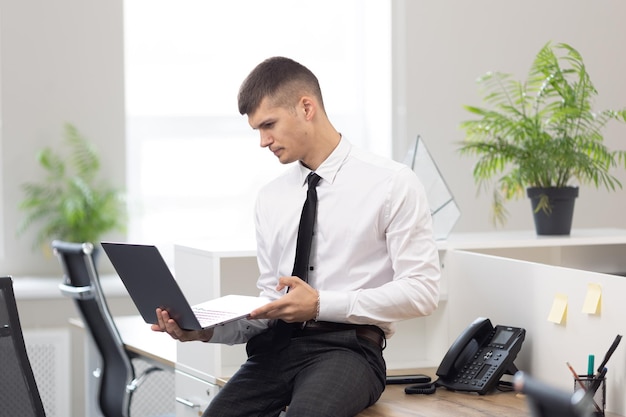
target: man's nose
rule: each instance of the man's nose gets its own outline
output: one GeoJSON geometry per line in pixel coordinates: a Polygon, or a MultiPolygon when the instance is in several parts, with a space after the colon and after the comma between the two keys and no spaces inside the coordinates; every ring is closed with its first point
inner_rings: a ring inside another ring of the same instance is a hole
{"type": "Polygon", "coordinates": [[[264,132],[260,132],[260,146],[264,148],[264,147],[268,147],[272,143],[272,139],[270,134],[264,132]]]}

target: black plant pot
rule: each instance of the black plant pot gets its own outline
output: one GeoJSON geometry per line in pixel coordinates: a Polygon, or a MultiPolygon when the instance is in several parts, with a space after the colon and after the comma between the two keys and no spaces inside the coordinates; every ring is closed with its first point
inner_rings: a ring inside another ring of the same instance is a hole
{"type": "Polygon", "coordinates": [[[538,235],[569,235],[571,231],[575,200],[578,196],[579,191],[578,187],[568,187],[558,188],[552,187],[548,188],[528,187],[527,194],[530,199],[534,217],[535,228],[538,235]],[[540,207],[539,210],[540,201],[547,197],[549,206],[545,209],[540,207]]]}

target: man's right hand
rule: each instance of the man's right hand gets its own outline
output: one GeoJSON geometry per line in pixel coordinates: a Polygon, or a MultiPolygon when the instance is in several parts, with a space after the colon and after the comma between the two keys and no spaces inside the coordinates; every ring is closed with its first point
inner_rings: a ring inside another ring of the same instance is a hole
{"type": "Polygon", "coordinates": [[[158,332],[164,332],[169,334],[174,339],[182,342],[193,341],[199,341],[208,342],[213,335],[213,329],[191,330],[185,330],[179,327],[175,320],[172,319],[167,311],[157,307],[156,312],[158,323],[150,325],[152,330],[158,332]]]}

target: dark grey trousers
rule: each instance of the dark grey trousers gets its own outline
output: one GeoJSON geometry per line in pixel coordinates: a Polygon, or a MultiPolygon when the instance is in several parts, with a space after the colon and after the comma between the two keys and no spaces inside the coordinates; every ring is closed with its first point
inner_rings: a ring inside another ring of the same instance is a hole
{"type": "Polygon", "coordinates": [[[377,401],[384,389],[386,370],[381,348],[368,341],[357,338],[354,330],[319,333],[292,338],[290,344],[282,350],[277,350],[272,343],[273,328],[249,340],[247,347],[249,359],[220,391],[204,413],[203,417],[276,417],[287,406],[286,415],[294,417],[352,417],[377,401]]]}

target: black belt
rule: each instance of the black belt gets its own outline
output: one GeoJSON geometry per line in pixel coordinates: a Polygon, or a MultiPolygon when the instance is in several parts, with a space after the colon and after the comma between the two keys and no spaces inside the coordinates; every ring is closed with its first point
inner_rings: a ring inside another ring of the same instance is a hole
{"type": "Polygon", "coordinates": [[[304,323],[303,324],[302,328],[294,330],[292,337],[300,337],[312,334],[316,332],[333,332],[340,331],[355,330],[357,337],[364,339],[384,349],[385,343],[385,336],[383,331],[378,327],[374,325],[361,325],[346,323],[340,323],[310,320],[304,323]]]}

